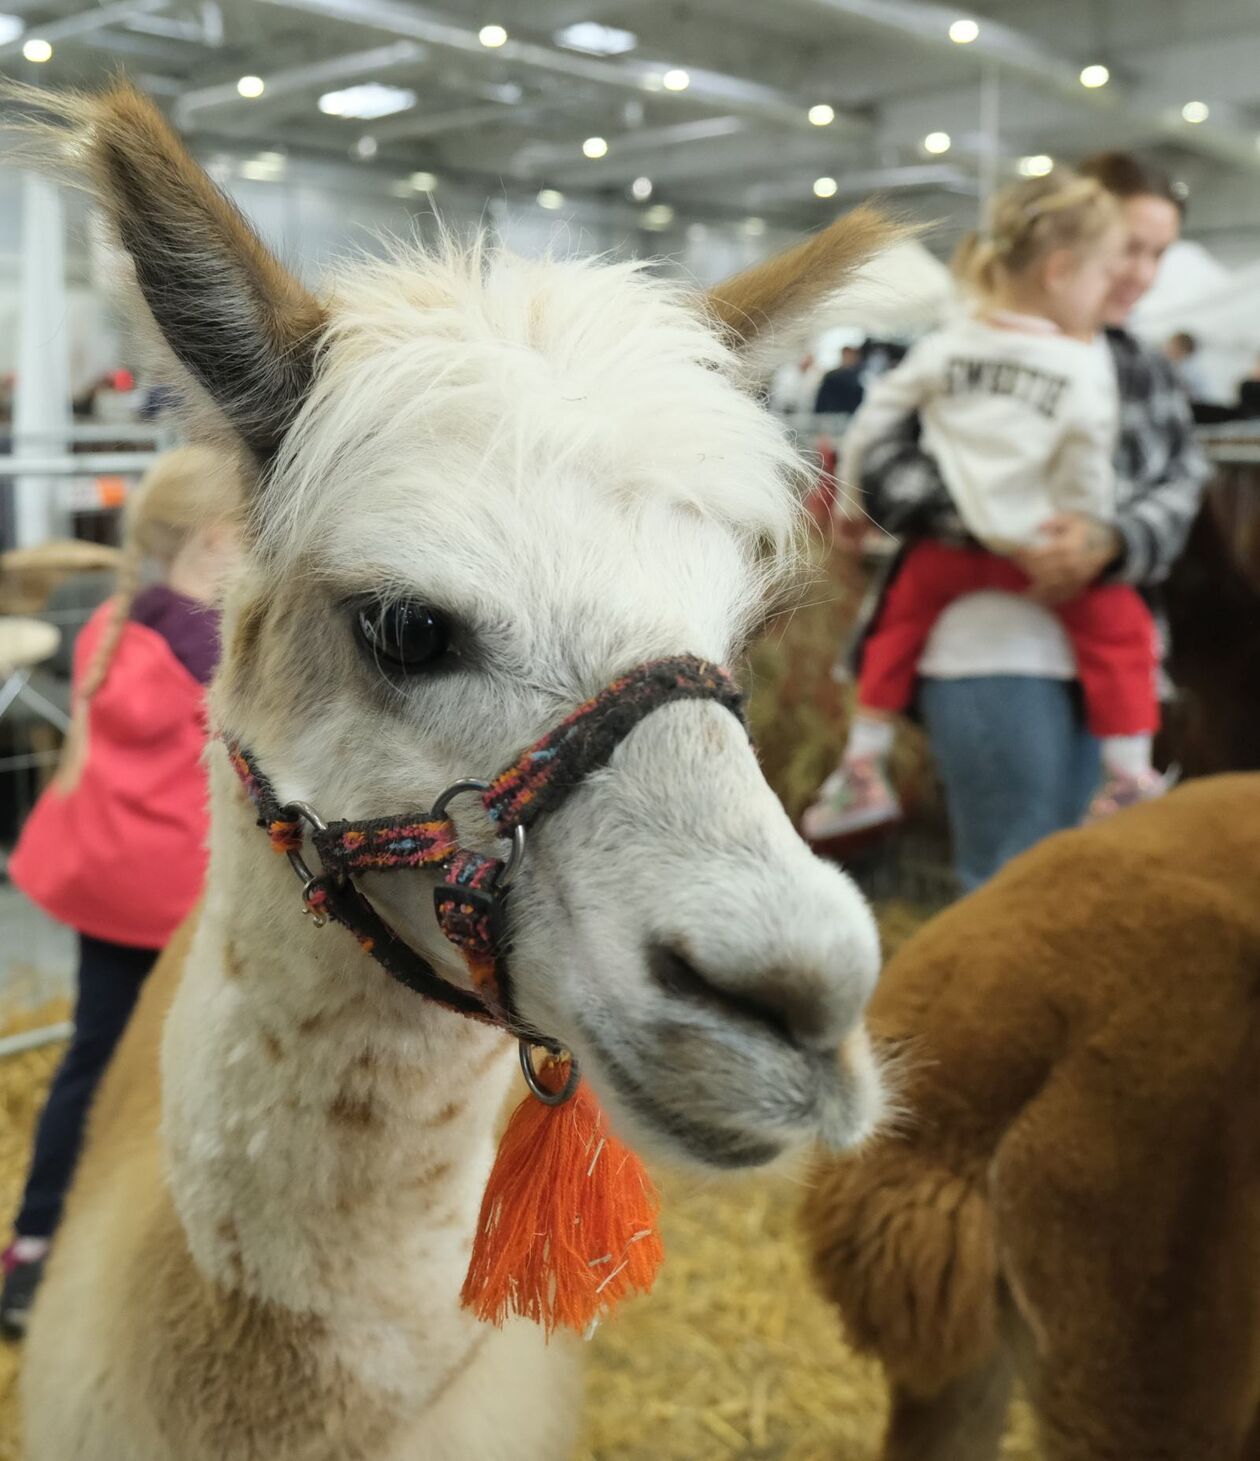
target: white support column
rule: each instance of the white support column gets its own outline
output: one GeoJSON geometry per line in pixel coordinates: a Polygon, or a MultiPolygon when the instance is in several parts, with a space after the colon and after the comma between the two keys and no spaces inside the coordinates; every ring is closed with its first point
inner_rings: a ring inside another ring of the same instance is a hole
{"type": "MultiPolygon", "coordinates": [[[[49,438],[71,424],[68,307],[65,274],[65,218],[62,191],[55,182],[34,173],[23,174],[19,335],[14,410],[14,455],[38,456],[68,450],[68,443],[49,438]]],[[[20,476],[15,481],[15,534],[17,547],[32,546],[66,531],[63,478],[20,476]]]]}

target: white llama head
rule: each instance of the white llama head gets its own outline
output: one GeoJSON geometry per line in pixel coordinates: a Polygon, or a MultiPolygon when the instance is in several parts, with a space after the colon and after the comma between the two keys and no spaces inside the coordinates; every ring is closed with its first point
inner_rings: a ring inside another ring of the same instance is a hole
{"type": "MultiPolygon", "coordinates": [[[[323,301],[311,297],[266,254],[143,98],[126,89],[64,105],[154,320],[199,391],[259,470],[248,562],[230,602],[215,716],[249,746],[284,797],[302,797],[331,819],[423,810],[455,778],[491,775],[587,696],[639,661],[680,653],[730,661],[792,557],[797,533],[795,464],[779,430],[741,386],[752,350],[816,306],[884,235],[879,220],[862,213],[703,300],[627,264],[523,261],[491,250],[418,252],[346,269],[323,301]],[[390,661],[391,639],[406,620],[406,669],[390,661]]],[[[710,702],[660,709],[623,741],[610,763],[536,828],[512,897],[513,985],[523,1017],[571,1046],[616,1120],[641,1144],[715,1167],[761,1162],[809,1137],[845,1144],[867,1132],[879,1113],[879,1084],[860,1023],[879,957],[871,915],[851,883],[804,848],[766,784],[738,721],[710,702]]],[[[404,935],[457,980],[459,959],[437,934],[423,874],[392,874],[366,888],[404,935]]],[[[487,851],[494,843],[474,804],[458,803],[462,839],[487,851]]],[[[388,978],[364,958],[365,983],[388,978]]]]}

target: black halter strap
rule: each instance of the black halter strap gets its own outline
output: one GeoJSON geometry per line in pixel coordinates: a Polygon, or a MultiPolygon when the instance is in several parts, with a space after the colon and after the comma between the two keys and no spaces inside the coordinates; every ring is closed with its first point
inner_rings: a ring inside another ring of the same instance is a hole
{"type": "Polygon", "coordinates": [[[664,705],[683,700],[710,699],[730,710],[743,723],[743,698],[726,670],[689,655],[644,664],[620,677],[540,739],[490,783],[462,782],[445,792],[430,813],[327,823],[305,803],[282,802],[247,750],[234,740],[227,743],[232,762],[276,851],[287,856],[301,882],[304,908],[320,922],[330,918],[349,929],[364,950],[401,984],[453,1012],[496,1025],[533,1044],[554,1045],[522,1022],[513,1007],[508,966],[505,906],[508,883],[524,846],[525,829],[559,806],[594,771],[607,765],[618,744],[648,715],[664,705]],[[433,901],[440,928],[464,955],[476,989],[469,991],[451,983],[389,926],[353,881],[356,874],[428,866],[443,870],[433,901]],[[475,789],[500,834],[514,838],[513,856],[505,861],[460,848],[446,806],[455,794],[475,789]],[[308,829],[320,863],[319,872],[309,870],[302,855],[308,829]]]}

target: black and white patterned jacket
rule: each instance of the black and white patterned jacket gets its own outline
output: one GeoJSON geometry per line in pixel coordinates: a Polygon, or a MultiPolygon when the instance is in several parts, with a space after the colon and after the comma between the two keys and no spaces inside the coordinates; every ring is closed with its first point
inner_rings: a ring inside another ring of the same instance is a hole
{"type": "MultiPolygon", "coordinates": [[[[1106,336],[1115,362],[1120,404],[1120,423],[1116,455],[1117,513],[1114,523],[1123,547],[1107,578],[1149,589],[1164,579],[1181,551],[1198,510],[1209,467],[1195,439],[1191,409],[1167,359],[1123,330],[1109,329],[1106,336]]],[[[906,540],[929,539],[974,545],[952,503],[935,461],[920,449],[918,418],[911,418],[883,439],[870,444],[863,456],[860,489],[864,506],[877,527],[906,540]]],[[[859,620],[852,651],[855,658],[901,558],[897,554],[872,589],[859,620]]]]}

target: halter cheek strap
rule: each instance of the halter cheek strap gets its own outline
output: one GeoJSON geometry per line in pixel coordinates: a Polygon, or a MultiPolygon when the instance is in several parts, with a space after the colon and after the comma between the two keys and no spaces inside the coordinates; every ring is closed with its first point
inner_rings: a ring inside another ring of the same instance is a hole
{"type": "Polygon", "coordinates": [[[302,883],[304,908],[321,924],[330,918],[348,928],[366,952],[398,982],[454,1012],[504,1028],[524,1040],[558,1049],[554,1042],[529,1029],[514,1011],[508,965],[505,904],[508,886],[524,851],[526,830],[563,803],[591,773],[607,765],[618,744],[652,711],[673,702],[708,698],[724,706],[743,722],[743,699],[727,671],[689,655],[646,663],[626,673],[569,715],[489,783],[464,781],[447,790],[429,814],[326,823],[307,804],[281,801],[248,752],[238,741],[228,741],[229,756],[276,852],[286,855],[302,883]],[[475,988],[471,992],[449,982],[390,927],[353,882],[357,874],[423,867],[440,867],[444,874],[433,896],[441,932],[463,953],[475,988]],[[500,835],[513,839],[513,854],[505,861],[461,848],[446,808],[454,796],[475,790],[500,835]],[[301,857],[308,829],[321,866],[314,874],[301,857]]]}

